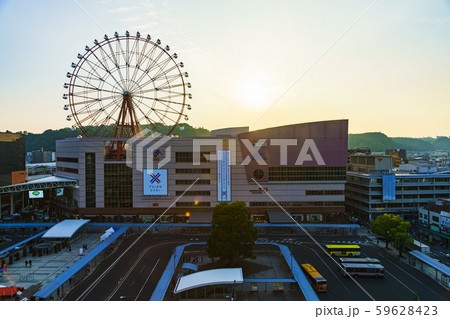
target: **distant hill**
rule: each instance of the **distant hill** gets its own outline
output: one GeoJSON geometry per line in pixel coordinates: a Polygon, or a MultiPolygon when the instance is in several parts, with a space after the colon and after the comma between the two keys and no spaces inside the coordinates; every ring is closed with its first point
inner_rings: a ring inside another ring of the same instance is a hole
{"type": "Polygon", "coordinates": [[[372,132],[374,133],[349,134],[348,143],[348,148],[367,147],[376,152],[384,151],[387,149],[401,148],[410,151],[425,151],[446,150],[450,150],[450,139],[446,137],[439,138],[430,142],[419,138],[397,137],[389,137],[380,132],[372,132]]]}
{"type": "MultiPolygon", "coordinates": [[[[349,134],[348,139],[348,148],[367,147],[376,152],[385,151],[386,149],[403,148],[409,151],[422,151],[445,150],[450,151],[450,138],[443,137],[436,140],[428,141],[419,138],[397,137],[389,137],[380,132],[370,132],[358,134],[349,134]]],[[[55,151],[56,146],[55,141],[67,138],[73,138],[83,133],[79,130],[72,131],[69,127],[57,130],[47,130],[41,134],[28,133],[26,136],[26,151],[28,152],[42,148],[48,151],[55,151]]],[[[204,128],[194,128],[188,124],[184,124],[184,130],[176,129],[173,134],[183,137],[207,137],[211,135],[210,131],[204,128]]],[[[168,133],[168,128],[157,122],[157,129],[163,134],[168,133]]],[[[143,128],[149,128],[144,126],[143,128]]]]}
{"type": "MultiPolygon", "coordinates": [[[[74,138],[83,133],[78,129],[73,131],[69,128],[64,128],[57,130],[47,130],[40,134],[28,133],[26,136],[26,151],[29,152],[43,148],[44,150],[49,151],[56,151],[56,140],[60,140],[68,138],[74,138]]],[[[195,128],[187,124],[183,124],[184,130],[180,130],[178,126],[172,133],[181,137],[207,137],[211,135],[210,131],[204,128],[195,128]]],[[[157,123],[156,125],[159,131],[163,134],[167,133],[169,129],[161,124],[157,123]]],[[[148,128],[148,126],[143,126],[143,129],[148,128]]]]}

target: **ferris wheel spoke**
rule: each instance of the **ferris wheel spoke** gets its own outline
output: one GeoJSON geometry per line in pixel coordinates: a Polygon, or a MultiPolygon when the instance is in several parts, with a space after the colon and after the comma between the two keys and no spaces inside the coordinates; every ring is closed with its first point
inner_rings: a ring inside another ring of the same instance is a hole
{"type": "MultiPolygon", "coordinates": [[[[139,83],[140,83],[145,75],[147,75],[158,65],[157,61],[163,56],[164,52],[165,51],[161,51],[154,60],[150,59],[144,72],[141,75],[137,81],[139,83]]],[[[155,47],[156,49],[156,44],[155,47]]]]}
{"type": "MultiPolygon", "coordinates": [[[[92,54],[97,60],[105,71],[109,74],[117,85],[123,90],[123,88],[119,82],[112,74],[111,70],[103,64],[101,60],[95,53],[96,52],[92,52],[92,54]]],[[[108,81],[107,83],[113,87],[115,86],[113,85],[111,85],[108,81]]],[[[89,63],[92,63],[88,60],[85,60],[89,63]]],[[[100,46],[101,52],[102,54],[102,49],[100,46]]],[[[106,80],[102,78],[103,81],[107,81],[106,80]]],[[[92,67],[91,64],[90,66],[92,67]]]]}
{"type": "MultiPolygon", "coordinates": [[[[122,82],[123,82],[123,78],[121,73],[120,70],[120,66],[119,61],[121,60],[118,60],[119,56],[118,53],[116,57],[116,54],[112,47],[111,42],[108,41],[108,46],[110,50],[112,58],[114,59],[114,63],[119,74],[119,76],[122,82]]],[[[125,91],[125,89],[116,79],[116,81],[123,91],[125,91]]],[[[115,79],[114,76],[113,78],[115,79]]],[[[111,75],[112,77],[112,74],[111,75]]]]}
{"type": "Polygon", "coordinates": [[[167,74],[172,71],[172,70],[177,68],[177,65],[175,65],[170,68],[166,70],[163,69],[167,66],[167,64],[173,59],[169,56],[168,58],[162,61],[160,62],[162,63],[158,63],[157,67],[159,68],[158,72],[153,76],[153,79],[156,79],[165,74],[167,74]]]}
{"type": "MultiPolygon", "coordinates": [[[[85,83],[90,85],[93,83],[88,81],[92,79],[91,78],[83,75],[78,74],[73,76],[79,79],[85,83]]],[[[114,88],[114,86],[112,84],[105,80],[103,83],[107,84],[114,88]]],[[[100,80],[99,82],[101,82],[100,80]]]]}
{"type": "Polygon", "coordinates": [[[92,107],[93,107],[97,104],[102,105],[102,108],[105,109],[112,105],[113,104],[117,102],[117,100],[115,100],[110,102],[104,106],[102,104],[100,101],[93,102],[84,106],[85,107],[81,108],[77,111],[73,112],[74,115],[77,115],[86,113],[90,112],[91,108],[92,107]]]}
{"type": "MultiPolygon", "coordinates": [[[[164,82],[165,85],[169,84],[179,78],[182,78],[182,75],[180,74],[174,74],[176,75],[169,76],[166,78],[166,82],[164,82]]],[[[156,81],[152,78],[146,82],[142,84],[142,87],[144,87],[150,84],[155,82],[156,81]]],[[[162,80],[165,78],[160,78],[156,80],[162,80]]]]}

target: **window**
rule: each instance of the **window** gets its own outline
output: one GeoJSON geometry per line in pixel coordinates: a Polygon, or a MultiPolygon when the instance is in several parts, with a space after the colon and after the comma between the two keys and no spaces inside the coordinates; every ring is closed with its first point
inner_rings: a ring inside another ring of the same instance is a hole
{"type": "Polygon", "coordinates": [[[96,170],[95,153],[85,153],[85,167],[86,189],[86,208],[96,208],[96,178],[95,174],[96,170]]]}
{"type": "Polygon", "coordinates": [[[132,169],[125,164],[104,164],[104,180],[105,208],[125,208],[133,206],[132,185],[132,169]]]}
{"type": "Polygon", "coordinates": [[[435,222],[439,222],[439,217],[437,216],[432,216],[432,220],[435,222]]]}
{"type": "Polygon", "coordinates": [[[264,177],[264,172],[260,169],[256,169],[254,172],[254,178],[259,180],[260,179],[264,177]]]}

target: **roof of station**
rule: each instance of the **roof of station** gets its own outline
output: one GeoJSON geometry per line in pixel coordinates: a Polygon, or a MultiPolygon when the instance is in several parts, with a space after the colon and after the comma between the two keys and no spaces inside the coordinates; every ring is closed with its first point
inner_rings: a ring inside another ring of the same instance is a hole
{"type": "Polygon", "coordinates": [[[419,251],[415,250],[408,253],[425,263],[444,274],[447,276],[450,276],[450,267],[449,267],[430,257],[426,255],[419,251]]]}
{"type": "Polygon", "coordinates": [[[46,232],[42,237],[43,238],[71,238],[74,234],[77,231],[83,226],[89,222],[89,220],[65,220],[55,225],[46,232]]]}
{"type": "Polygon", "coordinates": [[[173,293],[178,293],[195,288],[213,285],[231,284],[243,282],[243,277],[242,268],[224,268],[220,269],[216,269],[203,271],[192,274],[179,278],[173,293]]]}
{"type": "Polygon", "coordinates": [[[77,180],[60,177],[55,176],[47,177],[19,184],[11,185],[0,187],[0,194],[5,193],[10,193],[26,191],[33,190],[39,190],[51,188],[63,187],[72,186],[72,187],[77,185],[77,180]]]}

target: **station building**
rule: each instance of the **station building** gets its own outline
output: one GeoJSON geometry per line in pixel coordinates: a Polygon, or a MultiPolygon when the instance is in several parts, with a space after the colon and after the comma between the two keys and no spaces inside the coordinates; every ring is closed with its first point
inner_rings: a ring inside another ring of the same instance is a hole
{"type": "Polygon", "coordinates": [[[80,138],[60,140],[56,144],[56,176],[77,181],[77,187],[64,192],[72,196],[76,205],[64,208],[74,217],[90,219],[94,221],[137,222],[152,222],[165,212],[158,222],[193,223],[211,223],[213,208],[222,201],[230,202],[243,201],[248,207],[250,218],[256,222],[285,223],[293,222],[266,193],[267,192],[300,223],[340,223],[344,221],[344,193],[346,177],[348,126],[348,120],[333,120],[284,126],[253,131],[249,131],[248,127],[231,128],[212,131],[209,138],[152,137],[131,139],[109,138],[80,138]]]}

